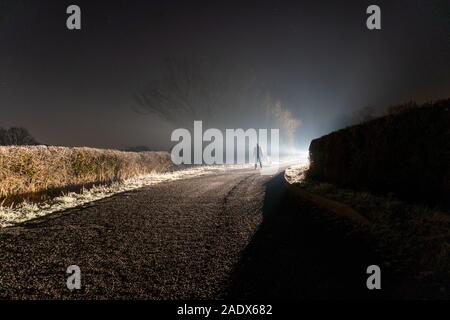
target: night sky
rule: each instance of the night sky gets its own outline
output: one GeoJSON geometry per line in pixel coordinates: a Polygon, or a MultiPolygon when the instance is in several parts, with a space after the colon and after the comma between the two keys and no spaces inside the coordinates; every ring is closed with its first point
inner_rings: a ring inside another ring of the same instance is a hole
{"type": "MultiPolygon", "coordinates": [[[[237,70],[251,70],[261,84],[267,86],[302,123],[297,133],[299,148],[305,148],[310,140],[340,127],[356,109],[368,106],[383,107],[413,99],[419,102],[450,97],[450,1],[301,1],[168,1],[86,1],[0,0],[0,127],[25,126],[40,142],[58,145],[124,148],[143,144],[156,150],[169,148],[172,125],[152,115],[143,115],[134,111],[134,93],[148,82],[161,76],[164,58],[183,55],[207,60],[213,57],[226,61],[237,70]],[[82,12],[82,31],[69,31],[66,27],[66,7],[71,4],[80,5],[82,12]],[[382,30],[371,31],[366,28],[366,7],[371,4],[380,5],[382,13],[382,30]]],[[[229,112],[241,112],[244,118],[252,116],[231,106],[229,112]]]]}

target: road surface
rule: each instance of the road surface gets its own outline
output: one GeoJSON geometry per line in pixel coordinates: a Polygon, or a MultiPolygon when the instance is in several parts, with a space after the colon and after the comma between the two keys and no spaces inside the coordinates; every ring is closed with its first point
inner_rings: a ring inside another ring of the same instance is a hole
{"type": "Polygon", "coordinates": [[[308,204],[294,202],[287,191],[280,173],[272,177],[262,176],[252,170],[235,170],[155,185],[101,200],[80,208],[72,209],[0,231],[0,298],[65,299],[176,299],[259,298],[266,299],[371,297],[366,287],[366,267],[377,262],[367,245],[342,222],[308,204]],[[66,286],[66,268],[75,264],[81,268],[82,290],[68,290],[66,286]]]}

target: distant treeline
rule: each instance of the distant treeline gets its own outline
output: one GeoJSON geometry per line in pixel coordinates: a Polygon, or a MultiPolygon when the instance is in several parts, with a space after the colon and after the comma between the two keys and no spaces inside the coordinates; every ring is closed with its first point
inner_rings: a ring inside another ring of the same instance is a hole
{"type": "Polygon", "coordinates": [[[337,131],[312,141],[310,147],[310,167],[307,177],[353,189],[368,190],[384,193],[393,193],[405,199],[433,204],[443,204],[450,207],[450,99],[418,106],[414,104],[401,105],[397,108],[392,108],[388,115],[337,131]]]}
{"type": "Polygon", "coordinates": [[[3,129],[5,128],[0,127],[0,144],[5,146],[10,145],[14,145],[18,146],[23,145],[37,145],[39,144],[28,131],[27,129],[20,127],[12,127],[8,129],[3,129]]]}

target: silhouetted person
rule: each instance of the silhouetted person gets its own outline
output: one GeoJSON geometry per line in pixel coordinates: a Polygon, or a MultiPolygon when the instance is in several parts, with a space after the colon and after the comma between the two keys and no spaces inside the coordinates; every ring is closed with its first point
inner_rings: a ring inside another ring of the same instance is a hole
{"type": "Polygon", "coordinates": [[[255,161],[255,169],[257,169],[257,165],[259,161],[260,167],[261,169],[262,167],[262,162],[261,160],[263,155],[262,150],[258,143],[257,144],[254,151],[255,161]]]}

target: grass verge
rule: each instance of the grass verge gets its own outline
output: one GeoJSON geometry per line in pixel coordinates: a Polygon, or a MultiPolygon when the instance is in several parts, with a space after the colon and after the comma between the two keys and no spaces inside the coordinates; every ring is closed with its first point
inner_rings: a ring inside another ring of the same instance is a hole
{"type": "Polygon", "coordinates": [[[366,192],[339,188],[334,185],[315,181],[305,178],[305,171],[307,167],[300,166],[290,170],[286,177],[289,182],[307,192],[347,205],[369,220],[369,224],[365,226],[359,225],[362,230],[374,238],[378,244],[379,251],[383,253],[387,265],[392,265],[399,274],[405,270],[412,270],[412,277],[423,282],[428,283],[430,287],[439,288],[443,296],[448,297],[450,292],[446,292],[450,277],[450,213],[438,207],[430,207],[412,204],[402,201],[392,195],[384,196],[376,195],[366,192]]]}

